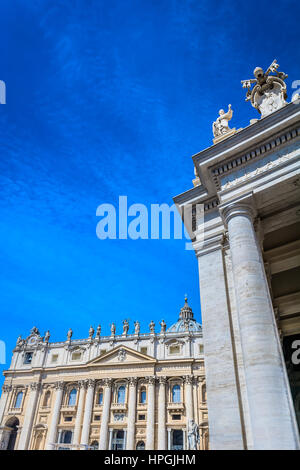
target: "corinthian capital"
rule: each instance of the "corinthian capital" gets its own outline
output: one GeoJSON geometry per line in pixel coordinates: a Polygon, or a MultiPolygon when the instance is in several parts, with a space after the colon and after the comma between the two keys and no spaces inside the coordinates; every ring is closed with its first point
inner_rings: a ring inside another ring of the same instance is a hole
{"type": "Polygon", "coordinates": [[[104,378],[103,381],[105,386],[107,387],[111,387],[112,385],[112,379],[110,378],[104,378]]]}
{"type": "Polygon", "coordinates": [[[166,376],[160,376],[159,379],[159,383],[165,385],[167,381],[167,380],[166,376]]]}
{"type": "Polygon", "coordinates": [[[85,380],[79,380],[77,384],[78,389],[85,388],[87,387],[87,381],[85,380]]]}
{"type": "Polygon", "coordinates": [[[87,382],[87,387],[89,388],[93,388],[95,387],[95,383],[96,383],[95,379],[88,379],[87,382]]]}
{"type": "Polygon", "coordinates": [[[5,393],[9,393],[12,389],[12,386],[10,385],[4,384],[2,387],[2,391],[5,393]]]}
{"type": "Polygon", "coordinates": [[[147,378],[148,384],[151,385],[155,385],[156,380],[156,376],[150,376],[148,377],[147,378]]]}
{"type": "Polygon", "coordinates": [[[33,391],[39,390],[41,386],[42,385],[38,382],[34,382],[30,383],[30,389],[33,391]]]}
{"type": "Polygon", "coordinates": [[[186,375],[184,378],[184,382],[189,385],[192,385],[193,383],[194,377],[191,375],[186,375]]]}
{"type": "Polygon", "coordinates": [[[130,386],[136,386],[138,379],[137,377],[129,377],[128,380],[130,386]]]}
{"type": "Polygon", "coordinates": [[[65,385],[63,381],[58,381],[54,384],[54,388],[57,390],[64,390],[64,387],[65,385]]]}

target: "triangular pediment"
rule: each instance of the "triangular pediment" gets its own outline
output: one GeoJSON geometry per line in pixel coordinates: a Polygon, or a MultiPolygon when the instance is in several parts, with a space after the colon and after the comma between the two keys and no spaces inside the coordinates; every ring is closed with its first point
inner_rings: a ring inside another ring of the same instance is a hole
{"type": "Polygon", "coordinates": [[[126,346],[120,345],[111,350],[106,353],[99,356],[91,360],[88,364],[91,365],[104,365],[102,366],[110,365],[135,364],[144,363],[142,364],[148,363],[149,365],[155,363],[156,361],[155,359],[145,354],[141,353],[126,346]]]}

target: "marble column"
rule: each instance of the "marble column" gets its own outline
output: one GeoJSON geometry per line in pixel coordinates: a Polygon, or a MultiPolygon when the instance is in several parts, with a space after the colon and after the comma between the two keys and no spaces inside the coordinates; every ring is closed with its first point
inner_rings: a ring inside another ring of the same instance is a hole
{"type": "Polygon", "coordinates": [[[94,379],[89,379],[87,383],[87,389],[85,402],[84,413],[81,438],[81,445],[84,446],[88,446],[89,442],[90,428],[91,418],[93,410],[94,397],[95,381],[94,379]]]}
{"type": "Polygon", "coordinates": [[[126,450],[135,450],[135,432],[136,410],[136,390],[137,378],[132,376],[129,380],[129,388],[128,411],[128,416],[127,437],[127,441],[126,450]]]}
{"type": "Polygon", "coordinates": [[[6,406],[9,395],[10,391],[11,393],[12,388],[11,386],[4,384],[2,388],[2,393],[0,401],[0,425],[3,425],[2,421],[6,406]]]}
{"type": "Polygon", "coordinates": [[[111,450],[112,448],[112,443],[113,433],[113,429],[109,429],[109,441],[108,450],[111,450]]]}
{"type": "Polygon", "coordinates": [[[59,419],[60,414],[60,410],[63,396],[64,387],[64,383],[62,382],[57,382],[55,385],[56,392],[55,396],[55,400],[53,409],[51,422],[47,439],[46,450],[53,450],[54,448],[54,444],[56,443],[57,427],[59,419]]]}
{"type": "Polygon", "coordinates": [[[31,435],[33,422],[36,411],[36,407],[40,388],[40,383],[36,382],[30,384],[29,396],[26,401],[26,409],[23,423],[19,441],[18,446],[18,450],[27,450],[28,448],[31,435]]]}
{"type": "Polygon", "coordinates": [[[299,449],[299,438],[281,347],[260,247],[256,235],[253,222],[255,214],[252,204],[242,201],[222,209],[224,221],[228,228],[229,240],[239,323],[244,363],[247,395],[249,404],[250,418],[254,449],[299,449]]]}
{"type": "Polygon", "coordinates": [[[153,376],[148,378],[148,388],[147,392],[148,398],[147,417],[146,438],[146,450],[154,450],[155,436],[154,428],[155,422],[155,384],[156,378],[153,376]]]}
{"type": "Polygon", "coordinates": [[[168,436],[168,449],[166,450],[172,450],[172,431],[169,427],[167,430],[168,436]]]}
{"type": "Polygon", "coordinates": [[[123,429],[124,433],[124,449],[122,450],[126,450],[127,449],[126,445],[127,441],[127,429],[125,429],[127,428],[123,429]]]}
{"type": "Polygon", "coordinates": [[[185,400],[186,422],[186,430],[184,430],[184,449],[188,449],[189,447],[187,441],[187,437],[189,424],[190,420],[194,420],[194,416],[193,397],[193,376],[185,376],[184,380],[185,384],[185,400]]]}
{"type": "Polygon", "coordinates": [[[78,404],[75,423],[73,441],[74,447],[79,445],[80,441],[81,428],[84,406],[86,390],[86,385],[87,385],[85,381],[79,381],[78,384],[78,391],[79,393],[78,404]]]}
{"type": "Polygon", "coordinates": [[[210,435],[210,445],[212,450],[240,450],[244,449],[243,433],[237,368],[235,363],[231,308],[227,288],[227,275],[225,267],[223,238],[223,234],[209,236],[196,250],[199,266],[200,293],[203,331],[203,339],[205,355],[205,369],[207,388],[207,400],[210,435]]]}
{"type": "Polygon", "coordinates": [[[193,404],[193,377],[191,376],[185,376],[185,381],[184,379],[185,385],[185,400],[186,420],[186,427],[188,427],[189,420],[194,419],[193,404]]]}
{"type": "Polygon", "coordinates": [[[159,381],[158,404],[158,450],[166,450],[166,377],[159,377],[159,381]]]}
{"type": "Polygon", "coordinates": [[[99,450],[107,450],[108,434],[108,425],[110,417],[111,395],[112,380],[110,379],[105,379],[104,384],[104,395],[103,406],[102,419],[101,424],[100,431],[99,450]]]}

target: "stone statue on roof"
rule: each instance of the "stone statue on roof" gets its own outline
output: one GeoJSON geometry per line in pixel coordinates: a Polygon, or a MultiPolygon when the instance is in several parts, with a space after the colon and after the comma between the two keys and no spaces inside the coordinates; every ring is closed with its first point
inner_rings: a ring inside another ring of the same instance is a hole
{"type": "Polygon", "coordinates": [[[96,331],[96,338],[100,338],[101,332],[101,325],[99,324],[96,331]]]}
{"type": "Polygon", "coordinates": [[[251,101],[252,106],[258,110],[262,118],[282,107],[286,104],[287,93],[286,92],[286,85],[284,81],[288,76],[287,74],[278,71],[279,65],[275,59],[265,73],[261,67],[256,67],[253,72],[255,78],[241,81],[243,88],[247,88],[246,101],[251,101]],[[253,84],[255,86],[251,88],[253,84]]]}
{"type": "Polygon", "coordinates": [[[135,329],[134,332],[137,336],[140,332],[140,322],[138,321],[137,320],[134,324],[135,329]]]}
{"type": "Polygon", "coordinates": [[[72,329],[70,327],[67,333],[67,340],[70,341],[71,341],[71,340],[73,333],[72,329]]]}
{"type": "Polygon", "coordinates": [[[129,323],[127,319],[123,320],[123,334],[125,337],[128,333],[129,329],[129,323]]]}
{"type": "Polygon", "coordinates": [[[111,326],[111,336],[114,336],[116,331],[116,327],[115,323],[112,323],[111,326]]]}
{"type": "Polygon", "coordinates": [[[219,116],[213,124],[213,133],[214,137],[218,137],[223,135],[227,133],[231,130],[229,127],[229,122],[232,118],[233,114],[233,111],[231,107],[231,103],[230,105],[229,103],[228,110],[226,113],[222,108],[219,112],[219,116]]]}
{"type": "Polygon", "coordinates": [[[90,326],[89,333],[89,339],[92,339],[94,334],[94,330],[93,326],[90,326]]]}
{"type": "Polygon", "coordinates": [[[150,333],[153,334],[155,333],[155,324],[153,320],[152,319],[149,325],[150,333]]]}
{"type": "Polygon", "coordinates": [[[166,332],[166,324],[164,320],[163,319],[160,323],[161,329],[160,333],[163,334],[166,332]]]}

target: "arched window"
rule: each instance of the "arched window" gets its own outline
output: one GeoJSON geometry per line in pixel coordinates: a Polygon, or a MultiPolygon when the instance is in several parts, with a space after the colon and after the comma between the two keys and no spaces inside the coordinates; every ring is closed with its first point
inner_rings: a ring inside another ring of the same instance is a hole
{"type": "Polygon", "coordinates": [[[16,397],[15,404],[15,408],[21,408],[21,406],[23,398],[23,392],[18,392],[16,397]]]}
{"type": "Polygon", "coordinates": [[[51,393],[52,392],[48,391],[45,394],[43,404],[44,407],[48,407],[50,403],[50,399],[51,393]]]}
{"type": "Polygon", "coordinates": [[[8,450],[14,450],[17,436],[18,431],[19,421],[16,417],[12,417],[6,422],[5,426],[10,429],[9,435],[9,439],[6,447],[5,448],[5,443],[6,442],[2,441],[2,444],[4,444],[4,448],[8,450]]]}
{"type": "Polygon", "coordinates": [[[139,441],[136,446],[136,450],[145,450],[145,442],[143,441],[139,441]]]}
{"type": "Polygon", "coordinates": [[[123,385],[119,387],[118,390],[117,398],[117,402],[123,404],[121,403],[125,403],[125,386],[123,385]]]}
{"type": "Polygon", "coordinates": [[[65,431],[62,431],[60,439],[60,443],[69,444],[73,443],[72,442],[72,431],[68,430],[63,430],[65,431]]]}
{"type": "Polygon", "coordinates": [[[180,392],[180,385],[177,384],[172,387],[172,402],[175,403],[179,403],[181,401],[180,392]]]}
{"type": "Polygon", "coordinates": [[[103,391],[101,388],[98,392],[97,399],[97,404],[102,405],[103,403],[103,391]]]}
{"type": "Polygon", "coordinates": [[[72,389],[69,394],[68,401],[68,405],[71,406],[75,406],[76,402],[77,391],[76,389],[72,389]]]}
{"type": "Polygon", "coordinates": [[[140,391],[140,403],[142,403],[142,404],[146,403],[146,388],[144,387],[142,387],[140,391]]]}

